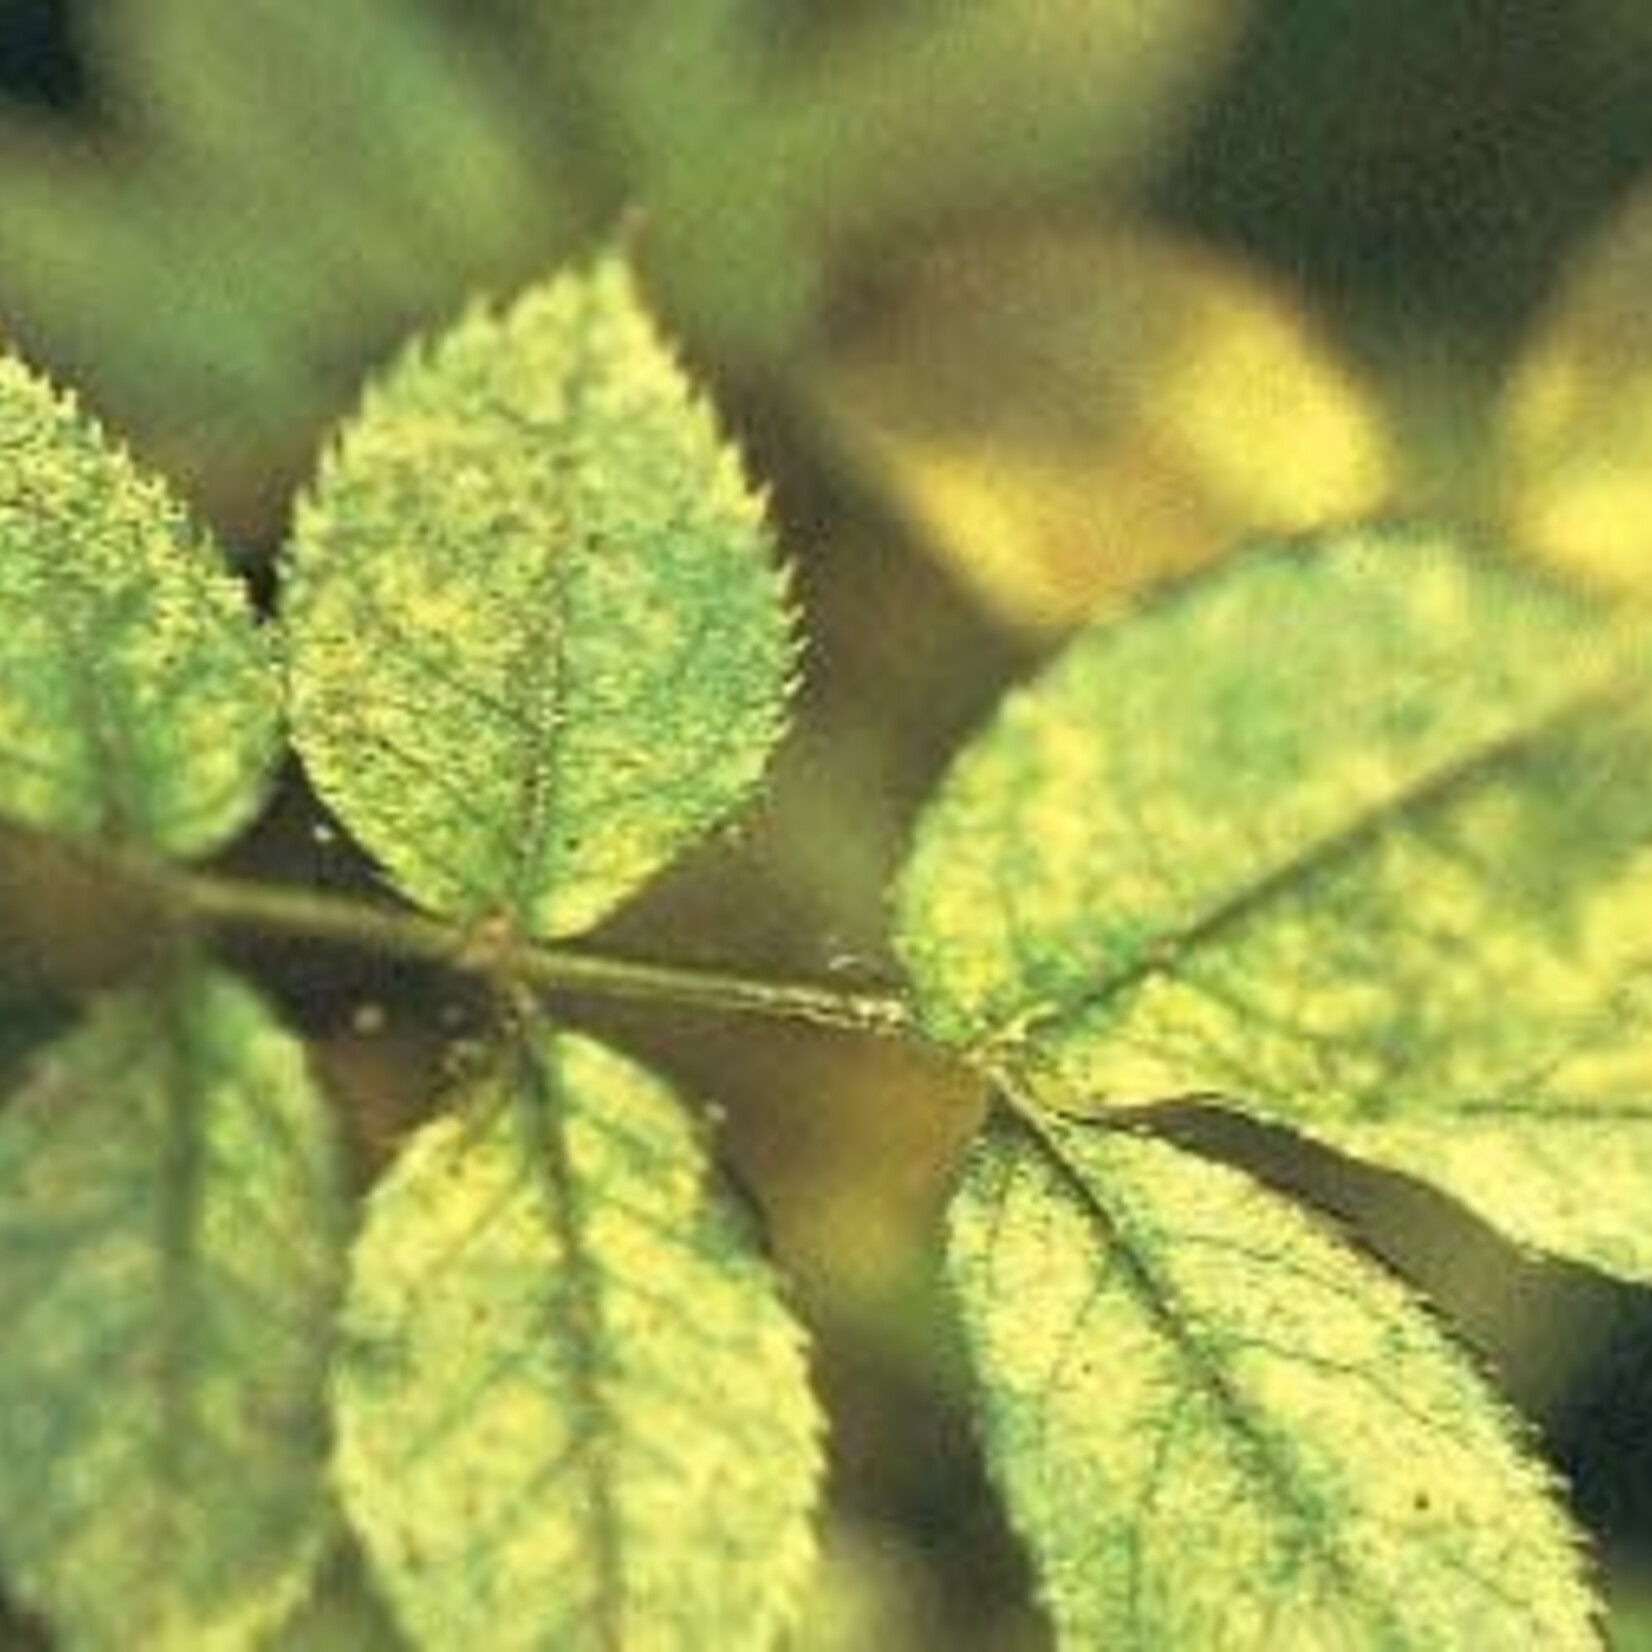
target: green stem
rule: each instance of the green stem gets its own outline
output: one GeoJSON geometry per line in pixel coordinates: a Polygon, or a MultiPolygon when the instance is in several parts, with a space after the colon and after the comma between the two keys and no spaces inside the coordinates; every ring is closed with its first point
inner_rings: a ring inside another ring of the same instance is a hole
{"type": "Polygon", "coordinates": [[[772,981],[721,971],[627,959],[505,939],[481,930],[468,934],[433,918],[310,889],[276,886],[205,873],[162,873],[159,891],[166,905],[189,922],[211,929],[247,930],[294,937],[420,961],[485,977],[509,979],[542,991],[765,1017],[866,1034],[897,1035],[915,1030],[905,1001],[894,993],[844,990],[816,983],[772,981]]]}

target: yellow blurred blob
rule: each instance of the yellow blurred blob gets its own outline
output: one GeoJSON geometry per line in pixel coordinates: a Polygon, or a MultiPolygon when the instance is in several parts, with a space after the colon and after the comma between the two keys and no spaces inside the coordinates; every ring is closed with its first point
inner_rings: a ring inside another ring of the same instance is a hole
{"type": "Polygon", "coordinates": [[[1504,417],[1505,508],[1512,534],[1562,567],[1618,590],[1652,594],[1652,307],[1652,184],[1643,185],[1572,268],[1511,382],[1504,417]]]}
{"type": "Polygon", "coordinates": [[[1042,224],[941,245],[909,259],[815,375],[813,393],[839,450],[887,496],[937,554],[1004,620],[1032,631],[1068,627],[1144,587],[1202,564],[1246,531],[1291,531],[1371,512],[1384,502],[1391,471],[1380,424],[1350,376],[1291,301],[1255,271],[1170,236],[1145,230],[1042,224]]]}

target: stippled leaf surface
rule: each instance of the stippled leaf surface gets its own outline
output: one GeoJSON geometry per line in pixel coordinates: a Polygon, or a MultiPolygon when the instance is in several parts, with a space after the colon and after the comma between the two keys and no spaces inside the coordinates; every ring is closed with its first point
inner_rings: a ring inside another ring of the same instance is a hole
{"type": "Polygon", "coordinates": [[[751,793],[781,726],[793,652],[788,617],[759,502],[653,328],[622,265],[611,263],[535,290],[504,316],[477,312],[429,350],[406,359],[374,393],[329,460],[297,523],[287,610],[296,739],[321,794],[409,895],[450,915],[502,914],[536,935],[586,928],[751,793]]]}
{"type": "Polygon", "coordinates": [[[820,1469],[819,1424],[806,1379],[801,1336],[680,1104],[650,1075],[590,1041],[539,1033],[505,1053],[462,1112],[424,1129],[374,1196],[356,1258],[338,1381],[341,1479],[347,1505],[391,1603],[417,1644],[438,1649],[474,1641],[501,1649],[754,1648],[769,1645],[798,1598],[812,1559],[810,1519],[820,1469]]]}
{"type": "Polygon", "coordinates": [[[278,696],[270,661],[243,591],[158,481],[142,474],[78,408],[13,359],[0,353],[0,705],[0,813],[58,833],[186,854],[207,852],[233,835],[259,808],[277,752],[278,696]]]}
{"type": "Polygon", "coordinates": [[[1063,1647],[1228,1652],[1297,1647],[1459,1652],[1486,1646],[1599,1647],[1602,1643],[1575,1538],[1513,1421],[1421,1305],[1385,1273],[1248,1179],[1142,1136],[1067,1123],[1042,1132],[1004,1115],[976,1143],[951,1211],[950,1264],[982,1390],[988,1455],[1036,1566],[1063,1647]]]}
{"type": "Polygon", "coordinates": [[[1392,1167],[1428,1176],[1519,1238],[1633,1276],[1652,1277],[1652,928],[1652,721],[1642,689],[1643,651],[1584,600],[1429,532],[1365,531],[1257,554],[1121,625],[1087,633],[964,754],[923,825],[901,889],[901,945],[927,1021],[943,1038],[990,1050],[1060,1108],[1127,1106],[1194,1094],[1219,1096],[1392,1167]]]}
{"type": "Polygon", "coordinates": [[[215,1650],[249,1647],[301,1598],[328,1532],[324,1377],[342,1255],[342,1189],[326,1105],[309,1080],[300,1048],[247,989],[219,974],[194,975],[101,1000],[78,1030],[43,1055],[0,1114],[0,1311],[6,1331],[0,1369],[0,1559],[8,1586],[50,1622],[66,1647],[215,1650]]]}

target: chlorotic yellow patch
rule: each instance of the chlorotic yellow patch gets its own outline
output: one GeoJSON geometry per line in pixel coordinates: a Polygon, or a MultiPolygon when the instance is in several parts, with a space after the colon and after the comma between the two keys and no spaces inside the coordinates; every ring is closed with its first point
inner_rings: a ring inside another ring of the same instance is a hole
{"type": "Polygon", "coordinates": [[[246,824],[264,800],[280,750],[278,685],[265,641],[255,627],[245,591],[158,481],[144,474],[75,406],[11,358],[0,355],[0,739],[0,813],[60,834],[196,856],[219,846],[246,824]]]}
{"type": "Polygon", "coordinates": [[[653,327],[623,266],[611,262],[535,289],[503,316],[477,311],[428,349],[413,352],[370,393],[298,514],[285,604],[295,742],[321,795],[409,896],[451,916],[507,915],[534,935],[583,930],[751,794],[782,726],[792,670],[792,627],[760,502],[653,327]]]}
{"type": "Polygon", "coordinates": [[[0,1306],[7,1332],[0,1367],[0,1554],[8,1582],[68,1646],[99,1652],[245,1652],[301,1601],[335,1524],[327,1482],[326,1372],[344,1253],[345,1193],[327,1106],[309,1078],[301,1049],[244,985],[207,973],[109,997],[93,1007],[84,1026],[39,1056],[24,1087],[0,1110],[0,1306]]]}
{"type": "Polygon", "coordinates": [[[1082,1113],[1199,1094],[1296,1126],[1370,1159],[1430,1178],[1521,1240],[1636,1278],[1652,1278],[1652,726],[1641,646],[1593,604],[1432,532],[1364,530],[1251,555],[1127,621],[1086,633],[964,752],[921,826],[899,889],[900,944],[927,1026],[1017,1072],[1050,1104],[1082,1113]]]}
{"type": "Polygon", "coordinates": [[[1146,1138],[1070,1123],[1041,1134],[1005,1114],[977,1142],[951,1211],[950,1263],[983,1393],[987,1452],[1015,1521],[1037,1557],[1040,1586],[1063,1648],[1174,1648],[1182,1652],[1538,1646],[1584,1652],[1602,1644],[1578,1543],[1520,1429],[1423,1307],[1395,1281],[1292,1206],[1238,1175],[1146,1138]]]}
{"type": "Polygon", "coordinates": [[[419,1644],[528,1648],[756,1649],[768,1646],[797,1603],[814,1557],[810,1520],[820,1473],[819,1420],[806,1378],[801,1336],[680,1104],[651,1076],[592,1042],[540,1033],[508,1055],[457,1114],[424,1129],[374,1195],[356,1263],[338,1379],[341,1481],[347,1505],[393,1608],[419,1644]]]}

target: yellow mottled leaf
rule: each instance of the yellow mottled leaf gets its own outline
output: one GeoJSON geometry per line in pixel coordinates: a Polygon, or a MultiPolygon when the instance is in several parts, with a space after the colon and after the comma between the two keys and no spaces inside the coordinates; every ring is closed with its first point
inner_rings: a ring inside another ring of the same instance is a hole
{"type": "Polygon", "coordinates": [[[1372,511],[1387,489],[1388,462],[1378,423],[1347,373],[1288,299],[1246,268],[1140,228],[1030,226],[1017,232],[957,239],[928,250],[897,273],[884,300],[823,365],[812,391],[846,459],[877,484],[936,554],[1005,619],[1032,628],[1067,626],[1143,587],[1213,559],[1241,530],[1297,529],[1372,511]]]}
{"type": "Polygon", "coordinates": [[[1341,535],[1316,546],[1264,549],[1131,620],[1087,632],[965,752],[921,826],[900,892],[902,949],[929,1027],[1020,1071],[1047,1101],[1067,1109],[1115,1108],[1210,1094],[1446,1188],[1518,1238],[1641,1279],[1652,1277],[1652,727],[1643,646],[1584,599],[1436,533],[1408,530],[1341,535]]]}
{"type": "Polygon", "coordinates": [[[42,1055],[0,1116],[0,1550],[7,1586],[51,1624],[65,1647],[127,1652],[235,1652],[255,1646],[304,1595],[334,1518],[326,1484],[325,1376],[343,1249],[343,1184],[326,1104],[309,1079],[301,1050],[246,987],[216,974],[195,974],[99,1002],[82,1027],[42,1055]]]}
{"type": "Polygon", "coordinates": [[[216,848],[246,823],[263,801],[278,752],[278,695],[271,663],[242,589],[158,481],[141,473],[77,407],[14,359],[0,354],[0,747],[0,814],[56,833],[193,855],[216,848]]]}
{"type": "Polygon", "coordinates": [[[1274,1652],[1282,1647],[1467,1652],[1489,1647],[1598,1648],[1603,1644],[1576,1537],[1516,1424],[1423,1307],[1391,1277],[1248,1179],[1144,1137],[1070,1124],[1037,1128],[1000,1115],[975,1146],[951,1211],[950,1261],[983,1397],[988,1458],[1032,1555],[1063,1648],[1174,1648],[1178,1652],[1274,1652]]]}
{"type": "Polygon", "coordinates": [[[455,916],[505,915],[535,934],[585,929],[750,795],[781,727],[793,656],[790,625],[760,503],[652,326],[620,264],[539,287],[503,316],[478,311],[429,349],[412,354],[368,397],[299,513],[286,606],[294,737],[321,795],[410,896],[455,916]]]}
{"type": "Polygon", "coordinates": [[[680,1104],[652,1076],[589,1041],[537,1033],[507,1052],[467,1098],[465,1111],[424,1129],[374,1196],[356,1258],[338,1381],[340,1475],[346,1503],[390,1602],[417,1645],[498,1648],[752,1650],[769,1645],[795,1607],[813,1558],[810,1519],[820,1467],[819,1422],[807,1383],[800,1335],[680,1104]]]}
{"type": "Polygon", "coordinates": [[[1652,315],[1646,296],[1652,289],[1652,186],[1634,195],[1574,266],[1516,369],[1506,400],[1503,461],[1506,512],[1512,532],[1563,568],[1611,588],[1640,595],[1652,593],[1652,315]]]}

